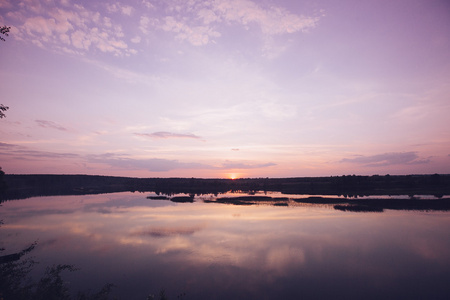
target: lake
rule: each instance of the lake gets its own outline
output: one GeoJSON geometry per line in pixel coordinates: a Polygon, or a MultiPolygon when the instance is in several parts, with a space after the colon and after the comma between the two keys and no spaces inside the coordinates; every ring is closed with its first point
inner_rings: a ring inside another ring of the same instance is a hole
{"type": "Polygon", "coordinates": [[[36,247],[20,259],[31,258],[37,262],[30,274],[36,280],[42,276],[46,267],[59,264],[70,264],[79,270],[72,272],[66,271],[61,275],[73,295],[78,291],[98,291],[107,283],[115,284],[109,296],[121,299],[146,299],[152,293],[157,300],[162,290],[169,299],[450,299],[450,211],[437,209],[407,209],[347,210],[326,201],[311,203],[294,200],[305,196],[259,193],[260,198],[250,203],[244,194],[226,194],[218,197],[240,197],[236,205],[217,200],[217,195],[191,196],[192,204],[186,194],[176,202],[157,198],[155,193],[117,193],[90,195],[33,197],[27,199],[7,201],[1,204],[0,248],[5,248],[1,255],[20,252],[36,241],[36,247]]]}

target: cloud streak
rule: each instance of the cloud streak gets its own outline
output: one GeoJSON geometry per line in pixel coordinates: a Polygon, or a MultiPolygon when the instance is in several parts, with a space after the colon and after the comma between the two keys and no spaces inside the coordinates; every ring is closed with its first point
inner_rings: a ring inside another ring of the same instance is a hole
{"type": "Polygon", "coordinates": [[[225,169],[251,169],[264,168],[274,166],[276,166],[276,164],[271,162],[262,164],[253,164],[241,163],[229,162],[225,162],[222,167],[225,169]]]}
{"type": "Polygon", "coordinates": [[[8,149],[17,147],[17,145],[11,144],[0,142],[0,148],[4,148],[8,149]]]}
{"type": "Polygon", "coordinates": [[[119,155],[112,153],[106,153],[99,155],[90,155],[87,157],[89,162],[94,163],[100,163],[110,165],[111,167],[132,170],[139,170],[146,169],[152,172],[165,172],[182,169],[203,170],[215,170],[238,169],[253,169],[270,167],[277,165],[274,163],[257,163],[253,164],[243,163],[239,163],[228,161],[221,165],[217,166],[208,164],[193,162],[182,162],[177,160],[161,159],[162,158],[136,159],[129,158],[125,155],[119,155]]]}
{"type": "Polygon", "coordinates": [[[62,153],[43,151],[37,150],[33,150],[23,146],[12,144],[0,143],[0,155],[3,156],[8,157],[11,159],[29,160],[50,159],[63,159],[80,158],[80,155],[72,153],[62,153]]]}
{"type": "Polygon", "coordinates": [[[340,161],[346,163],[350,163],[363,165],[367,167],[381,167],[393,165],[405,165],[426,164],[430,162],[429,158],[425,159],[418,156],[416,152],[390,152],[392,153],[387,153],[369,156],[358,156],[354,158],[345,158],[340,161]]]}
{"type": "Polygon", "coordinates": [[[145,133],[134,133],[135,136],[158,139],[179,138],[201,139],[199,138],[202,138],[198,136],[190,133],[184,134],[174,133],[170,132],[160,131],[161,132],[145,133]]]}
{"type": "Polygon", "coordinates": [[[35,121],[38,125],[39,126],[45,128],[50,128],[62,131],[68,131],[68,129],[62,126],[61,125],[51,121],[41,120],[35,120],[35,121]]]}
{"type": "Polygon", "coordinates": [[[45,161],[61,159],[64,160],[75,159],[94,164],[104,164],[116,169],[127,170],[147,170],[151,172],[166,172],[176,170],[215,170],[238,169],[253,169],[274,166],[277,164],[271,163],[257,163],[253,164],[228,161],[221,165],[215,165],[196,162],[183,162],[178,160],[174,160],[161,158],[130,158],[128,154],[107,153],[101,154],[95,154],[81,155],[73,153],[63,153],[35,150],[19,145],[4,143],[0,143],[0,156],[10,160],[19,160],[24,161],[29,160],[46,162],[45,161]]]}
{"type": "Polygon", "coordinates": [[[110,153],[99,155],[89,155],[87,158],[89,162],[106,164],[116,168],[132,170],[140,170],[145,169],[152,172],[165,172],[173,170],[182,169],[215,169],[215,167],[210,165],[199,163],[191,163],[181,162],[177,160],[173,160],[157,158],[141,159],[135,159],[129,158],[123,155],[118,155],[110,153]]]}

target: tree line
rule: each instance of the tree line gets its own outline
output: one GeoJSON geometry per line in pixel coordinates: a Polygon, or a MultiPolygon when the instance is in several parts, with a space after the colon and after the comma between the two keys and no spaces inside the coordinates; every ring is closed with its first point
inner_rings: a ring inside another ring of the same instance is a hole
{"type": "Polygon", "coordinates": [[[213,179],[191,178],[140,178],[88,175],[5,175],[0,169],[0,200],[21,199],[36,196],[69,195],[76,195],[121,192],[154,192],[158,194],[170,195],[182,193],[199,195],[206,194],[219,194],[239,191],[251,193],[256,191],[277,192],[288,194],[333,195],[349,197],[354,197],[372,195],[434,195],[439,198],[443,195],[450,195],[450,175],[435,174],[431,175],[383,175],[363,176],[349,175],[325,177],[270,178],[213,179]]]}

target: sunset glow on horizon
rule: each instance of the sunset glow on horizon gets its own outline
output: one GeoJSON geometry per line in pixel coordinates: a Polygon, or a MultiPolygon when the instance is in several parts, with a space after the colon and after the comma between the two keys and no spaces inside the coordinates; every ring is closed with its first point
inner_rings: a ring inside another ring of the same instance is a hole
{"type": "Polygon", "coordinates": [[[237,179],[241,177],[240,174],[236,173],[231,173],[227,174],[227,176],[229,179],[233,179],[231,180],[237,179]]]}
{"type": "Polygon", "coordinates": [[[297,1],[217,0],[133,0],[129,1],[17,0],[0,0],[0,26],[11,26],[10,32],[0,44],[1,104],[10,107],[0,121],[0,166],[8,174],[86,174],[141,177],[187,177],[220,178],[330,176],[352,174],[417,174],[450,173],[450,2],[443,0],[356,1],[302,0],[297,1]]]}

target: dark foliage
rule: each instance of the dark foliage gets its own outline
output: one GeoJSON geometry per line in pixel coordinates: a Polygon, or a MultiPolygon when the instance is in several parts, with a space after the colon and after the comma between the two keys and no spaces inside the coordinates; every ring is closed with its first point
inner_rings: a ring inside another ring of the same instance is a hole
{"type": "MultiPolygon", "coordinates": [[[[38,242],[35,242],[25,249],[17,253],[10,254],[6,255],[0,256],[0,264],[3,264],[12,262],[20,260],[24,255],[32,251],[35,247],[37,243],[38,242]]],[[[6,250],[4,249],[0,249],[0,251],[6,250]]]]}
{"type": "MultiPolygon", "coordinates": [[[[108,300],[113,284],[106,284],[99,292],[95,293],[78,292],[76,298],[72,297],[67,282],[62,278],[62,273],[66,271],[72,272],[77,270],[73,265],[63,264],[54,265],[46,268],[44,275],[36,282],[31,279],[29,275],[36,263],[32,258],[24,258],[24,256],[32,251],[38,243],[35,242],[25,249],[17,253],[0,256],[0,299],[31,300],[68,300],[72,299],[83,300],[108,300]]],[[[4,251],[6,249],[1,249],[0,251],[4,251]]]]}
{"type": "Polygon", "coordinates": [[[43,276],[38,282],[34,282],[29,278],[29,274],[32,270],[36,262],[29,258],[27,259],[0,264],[0,299],[31,300],[69,300],[73,299],[80,300],[105,300],[110,299],[110,294],[111,290],[114,285],[110,284],[106,284],[101,290],[95,293],[78,292],[74,298],[71,293],[66,281],[62,278],[62,273],[66,271],[73,272],[77,270],[73,265],[61,264],[55,265],[47,268],[43,276]]]}
{"type": "Polygon", "coordinates": [[[0,299],[15,299],[19,300],[24,299],[32,299],[33,293],[34,284],[28,279],[28,275],[32,270],[35,263],[33,260],[28,258],[29,259],[17,260],[8,260],[0,264],[0,299]]]}
{"type": "Polygon", "coordinates": [[[10,108],[2,104],[0,104],[0,118],[2,118],[6,117],[5,113],[4,112],[10,108]]]}
{"type": "MultiPolygon", "coordinates": [[[[0,196],[5,193],[7,189],[7,185],[4,179],[4,176],[5,174],[1,167],[0,168],[0,196]]],[[[1,197],[0,199],[1,201],[1,197]]]]}
{"type": "Polygon", "coordinates": [[[6,36],[10,35],[8,34],[11,28],[11,27],[6,26],[2,26],[1,28],[0,26],[0,39],[1,41],[5,41],[5,39],[2,35],[6,36]]]}
{"type": "Polygon", "coordinates": [[[192,195],[213,194],[217,195],[231,191],[238,191],[250,193],[257,191],[271,191],[289,194],[332,195],[338,196],[342,195],[348,198],[356,198],[367,195],[436,195],[437,197],[450,194],[450,175],[435,175],[381,176],[349,176],[297,178],[278,178],[228,179],[165,178],[138,178],[80,175],[5,175],[4,180],[9,187],[7,191],[0,192],[0,200],[21,199],[36,196],[71,195],[95,194],[131,191],[147,192],[151,191],[161,195],[169,196],[181,193],[192,195]]]}
{"type": "Polygon", "coordinates": [[[47,267],[45,274],[39,281],[36,288],[33,299],[38,300],[49,300],[68,299],[72,298],[70,296],[69,289],[65,283],[61,275],[62,271],[68,271],[72,272],[77,270],[71,265],[56,265],[51,267],[47,267]]]}

